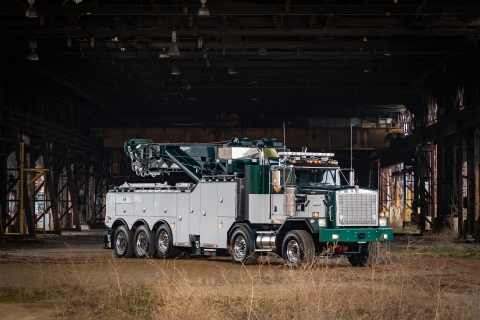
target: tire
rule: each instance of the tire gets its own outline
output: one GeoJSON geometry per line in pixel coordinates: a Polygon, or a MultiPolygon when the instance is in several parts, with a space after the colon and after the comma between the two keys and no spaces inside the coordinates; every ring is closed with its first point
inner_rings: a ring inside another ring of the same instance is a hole
{"type": "Polygon", "coordinates": [[[315,245],[312,236],[307,231],[303,230],[294,230],[287,233],[283,241],[282,246],[282,256],[287,266],[293,268],[297,268],[301,266],[306,268],[311,267],[315,259],[315,245]]]}
{"type": "Polygon", "coordinates": [[[254,251],[254,246],[253,241],[250,235],[246,229],[241,227],[234,230],[230,239],[231,253],[232,261],[235,263],[241,263],[247,265],[254,264],[258,263],[259,253],[254,251]]]}
{"type": "Polygon", "coordinates": [[[379,243],[368,243],[370,244],[363,245],[360,253],[351,255],[348,259],[352,266],[357,267],[361,267],[370,266],[376,263],[378,255],[379,249],[379,243]]]}
{"type": "Polygon", "coordinates": [[[173,246],[173,239],[172,234],[168,226],[162,223],[158,229],[155,236],[155,247],[159,258],[165,259],[178,257],[180,254],[180,249],[173,246]]]}
{"type": "Polygon", "coordinates": [[[129,258],[133,257],[134,253],[133,244],[133,232],[129,230],[126,226],[122,225],[115,229],[113,246],[115,253],[118,258],[129,258]]]}
{"type": "Polygon", "coordinates": [[[134,235],[133,247],[136,258],[149,258],[154,256],[156,251],[153,234],[145,225],[142,225],[137,228],[134,235]]]}

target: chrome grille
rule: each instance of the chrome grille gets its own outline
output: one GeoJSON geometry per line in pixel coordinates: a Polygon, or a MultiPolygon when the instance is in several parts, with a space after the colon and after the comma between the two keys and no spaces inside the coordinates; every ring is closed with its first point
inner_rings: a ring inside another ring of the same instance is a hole
{"type": "Polygon", "coordinates": [[[349,193],[347,194],[337,193],[337,224],[340,226],[378,226],[377,200],[377,194],[363,194],[349,193]]]}

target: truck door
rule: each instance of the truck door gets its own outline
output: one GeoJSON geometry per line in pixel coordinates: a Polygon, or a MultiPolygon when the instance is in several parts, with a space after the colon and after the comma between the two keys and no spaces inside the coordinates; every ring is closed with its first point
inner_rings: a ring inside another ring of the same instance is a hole
{"type": "Polygon", "coordinates": [[[200,187],[198,184],[197,187],[190,193],[189,210],[189,234],[194,235],[200,235],[200,222],[201,212],[200,208],[201,192],[200,187]]]}
{"type": "Polygon", "coordinates": [[[217,183],[213,182],[206,183],[200,183],[201,191],[201,200],[200,233],[200,240],[201,244],[208,245],[206,246],[217,244],[218,238],[218,225],[217,220],[218,216],[217,211],[217,183]]]}
{"type": "Polygon", "coordinates": [[[216,199],[218,211],[218,219],[217,223],[218,237],[218,241],[217,243],[219,248],[227,248],[227,232],[231,226],[235,221],[237,204],[236,202],[237,190],[237,186],[236,182],[224,182],[218,184],[217,193],[217,199],[216,199]]]}
{"type": "Polygon", "coordinates": [[[178,193],[176,199],[177,202],[176,207],[176,214],[177,212],[176,223],[177,229],[175,242],[182,244],[189,244],[189,222],[191,213],[190,212],[190,194],[186,193],[178,193]]]}

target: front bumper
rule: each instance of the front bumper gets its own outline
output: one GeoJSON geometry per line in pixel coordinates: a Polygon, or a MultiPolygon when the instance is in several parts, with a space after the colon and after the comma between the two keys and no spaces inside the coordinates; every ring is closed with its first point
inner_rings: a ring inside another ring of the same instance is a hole
{"type": "Polygon", "coordinates": [[[393,228],[352,228],[350,229],[320,229],[319,234],[319,242],[338,242],[340,243],[345,242],[384,242],[393,241],[393,228]]]}

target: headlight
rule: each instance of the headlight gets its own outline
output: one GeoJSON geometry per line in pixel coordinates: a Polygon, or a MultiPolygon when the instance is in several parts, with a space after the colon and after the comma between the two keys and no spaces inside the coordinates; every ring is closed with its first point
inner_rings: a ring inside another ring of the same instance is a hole
{"type": "Polygon", "coordinates": [[[386,227],[387,225],[387,219],[385,218],[380,218],[379,221],[379,226],[382,227],[386,227]]]}
{"type": "Polygon", "coordinates": [[[321,227],[325,227],[326,225],[326,219],[318,219],[318,226],[321,227]]]}
{"type": "Polygon", "coordinates": [[[339,234],[332,234],[332,240],[338,240],[339,238],[339,234]]]}

